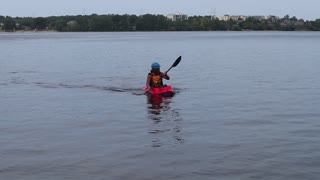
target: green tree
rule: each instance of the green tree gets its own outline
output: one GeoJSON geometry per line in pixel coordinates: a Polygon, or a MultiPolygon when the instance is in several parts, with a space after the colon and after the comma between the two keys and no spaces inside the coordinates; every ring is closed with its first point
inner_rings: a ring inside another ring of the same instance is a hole
{"type": "Polygon", "coordinates": [[[101,31],[99,32],[106,31],[116,31],[113,28],[113,23],[111,17],[107,16],[99,16],[93,15],[95,16],[91,16],[91,17],[88,21],[88,30],[91,31],[101,31]]]}
{"type": "Polygon", "coordinates": [[[210,17],[202,17],[200,21],[202,23],[200,23],[202,31],[203,30],[207,30],[205,31],[211,30],[211,22],[210,17]]]}
{"type": "Polygon", "coordinates": [[[39,17],[34,19],[34,24],[33,29],[35,29],[42,30],[47,29],[48,24],[47,19],[42,17],[39,17]]]}
{"type": "Polygon", "coordinates": [[[67,24],[66,31],[76,32],[81,30],[80,25],[77,21],[69,21],[67,24]]]}
{"type": "Polygon", "coordinates": [[[29,17],[25,18],[21,18],[16,21],[19,22],[21,24],[22,28],[27,29],[31,29],[33,27],[34,23],[34,19],[29,17]]]}
{"type": "Polygon", "coordinates": [[[67,22],[63,19],[59,19],[55,21],[54,24],[54,29],[58,31],[66,31],[67,22]]]}
{"type": "Polygon", "coordinates": [[[80,16],[77,18],[77,22],[78,22],[80,27],[80,31],[89,31],[88,21],[88,17],[86,16],[80,16]]]}
{"type": "Polygon", "coordinates": [[[160,31],[167,31],[169,26],[169,25],[168,21],[169,22],[167,18],[166,17],[162,15],[159,15],[157,16],[158,20],[158,26],[160,31]]]}
{"type": "Polygon", "coordinates": [[[290,21],[295,22],[299,21],[298,20],[294,15],[291,19],[290,17],[290,21]]]}
{"type": "Polygon", "coordinates": [[[149,14],[145,14],[147,15],[143,15],[139,17],[139,21],[137,23],[137,30],[140,31],[155,31],[159,29],[157,29],[158,27],[158,18],[156,16],[149,14]]]}
{"type": "Polygon", "coordinates": [[[311,24],[313,28],[311,29],[316,30],[320,30],[320,19],[316,19],[315,21],[311,23],[311,24]]]}
{"type": "Polygon", "coordinates": [[[288,14],[284,16],[284,20],[285,19],[289,20],[290,18],[290,16],[288,14]]]}
{"type": "Polygon", "coordinates": [[[112,23],[113,31],[124,31],[122,30],[126,28],[123,27],[125,26],[129,23],[125,22],[126,21],[122,18],[124,17],[120,15],[115,15],[113,16],[112,17],[112,23]]]}
{"type": "Polygon", "coordinates": [[[14,19],[8,16],[3,20],[4,25],[3,29],[6,31],[14,31],[16,28],[16,23],[14,19]]]}
{"type": "Polygon", "coordinates": [[[128,21],[129,25],[129,29],[127,30],[131,31],[135,31],[136,29],[137,23],[139,18],[137,18],[139,17],[135,15],[131,15],[131,17],[130,15],[128,21]]]}
{"type": "Polygon", "coordinates": [[[199,17],[195,16],[191,17],[188,19],[188,21],[190,25],[191,30],[194,31],[201,31],[202,29],[201,23],[201,19],[199,17]]]}

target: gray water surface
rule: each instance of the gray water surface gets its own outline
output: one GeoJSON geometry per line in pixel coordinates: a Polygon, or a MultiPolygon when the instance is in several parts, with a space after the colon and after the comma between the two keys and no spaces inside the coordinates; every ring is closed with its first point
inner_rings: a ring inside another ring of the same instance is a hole
{"type": "Polygon", "coordinates": [[[320,178],[320,78],[319,74],[320,60],[320,33],[312,32],[156,32],[140,33],[0,33],[0,179],[10,180],[75,179],[113,180],[172,179],[190,180],[197,179],[267,179],[313,180],[320,178]],[[170,71],[171,80],[165,83],[171,84],[177,92],[173,98],[149,99],[142,92],[151,63],[155,61],[160,63],[163,71],[170,67],[176,58],[181,55],[182,59],[181,63],[170,71]]]}

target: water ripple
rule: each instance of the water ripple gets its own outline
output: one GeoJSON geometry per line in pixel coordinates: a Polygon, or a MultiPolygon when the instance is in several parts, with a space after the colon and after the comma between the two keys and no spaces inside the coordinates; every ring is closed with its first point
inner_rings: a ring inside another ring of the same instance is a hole
{"type": "Polygon", "coordinates": [[[142,88],[127,88],[117,87],[107,86],[89,85],[81,85],[67,84],[61,83],[55,84],[39,82],[34,82],[35,85],[45,88],[59,88],[76,89],[85,89],[89,88],[98,90],[102,90],[116,92],[129,92],[135,95],[144,95],[144,93],[142,90],[142,88]]]}

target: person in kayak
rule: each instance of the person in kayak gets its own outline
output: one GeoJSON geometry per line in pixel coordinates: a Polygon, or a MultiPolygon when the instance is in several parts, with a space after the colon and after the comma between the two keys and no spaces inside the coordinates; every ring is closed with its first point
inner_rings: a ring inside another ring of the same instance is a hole
{"type": "Polygon", "coordinates": [[[169,80],[170,78],[165,71],[165,73],[164,73],[160,71],[160,64],[156,62],[154,62],[153,64],[152,62],[150,73],[148,73],[147,79],[146,83],[147,91],[151,90],[151,88],[160,88],[164,86],[163,83],[162,79],[165,78],[163,79],[169,80]]]}

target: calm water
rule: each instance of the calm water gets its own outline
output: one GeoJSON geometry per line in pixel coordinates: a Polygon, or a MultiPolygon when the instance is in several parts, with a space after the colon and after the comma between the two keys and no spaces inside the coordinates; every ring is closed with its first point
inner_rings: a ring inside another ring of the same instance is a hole
{"type": "Polygon", "coordinates": [[[229,180],[250,179],[283,180],[318,179],[320,175],[320,60],[320,33],[306,32],[155,32],[151,33],[0,33],[0,179],[9,180],[77,179],[110,180],[150,180],[176,179],[183,180],[206,179],[224,179],[229,180]],[[164,72],[180,54],[182,58],[181,63],[170,71],[171,81],[165,81],[178,91],[173,98],[150,100],[141,91],[152,62],[159,61],[164,72]]]}

